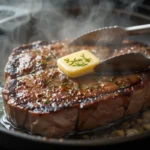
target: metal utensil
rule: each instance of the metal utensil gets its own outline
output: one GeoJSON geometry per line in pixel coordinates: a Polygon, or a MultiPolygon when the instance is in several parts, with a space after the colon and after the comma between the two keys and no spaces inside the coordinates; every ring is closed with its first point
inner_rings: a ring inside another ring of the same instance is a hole
{"type": "Polygon", "coordinates": [[[135,52],[137,53],[129,53],[121,55],[107,59],[106,60],[102,62],[94,68],[97,73],[102,74],[117,74],[121,72],[122,73],[127,73],[136,72],[145,71],[150,65],[150,58],[143,54],[139,52],[135,52]]]}
{"type": "Polygon", "coordinates": [[[78,45],[89,44],[93,45],[98,44],[118,44],[122,42],[126,37],[131,36],[143,34],[147,34],[150,33],[150,24],[145,24],[147,25],[142,25],[129,27],[125,28],[117,26],[107,27],[97,29],[84,34],[78,37],[69,44],[69,46],[78,45]]]}

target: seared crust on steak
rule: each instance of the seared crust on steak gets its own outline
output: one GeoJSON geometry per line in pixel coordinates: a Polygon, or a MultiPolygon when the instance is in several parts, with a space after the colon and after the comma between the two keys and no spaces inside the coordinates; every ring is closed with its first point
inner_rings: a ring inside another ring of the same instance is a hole
{"type": "Polygon", "coordinates": [[[4,101],[4,106],[6,114],[10,122],[17,127],[24,128],[30,132],[48,137],[59,137],[77,131],[83,131],[96,128],[97,127],[108,124],[129,115],[135,114],[137,112],[150,105],[150,74],[148,69],[147,72],[126,75],[104,76],[100,76],[97,74],[87,75],[83,77],[72,79],[69,78],[58,70],[56,62],[57,59],[74,51],[81,49],[87,49],[91,51],[100,58],[102,58],[100,50],[104,50],[105,54],[104,58],[114,55],[115,56],[121,53],[134,52],[139,51],[147,55],[150,55],[150,50],[149,46],[139,43],[126,43],[116,48],[112,47],[99,47],[99,50],[92,46],[74,47],[70,49],[67,48],[68,41],[57,41],[52,43],[40,42],[35,42],[28,45],[24,45],[18,48],[14,49],[5,68],[5,78],[6,82],[2,92],[4,101]]]}

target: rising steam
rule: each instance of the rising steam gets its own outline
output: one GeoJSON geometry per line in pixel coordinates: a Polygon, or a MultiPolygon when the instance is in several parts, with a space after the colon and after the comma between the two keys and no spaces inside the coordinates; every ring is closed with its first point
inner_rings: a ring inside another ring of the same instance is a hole
{"type": "MultiPolygon", "coordinates": [[[[115,19],[112,14],[112,10],[116,7],[116,1],[106,0],[79,0],[81,1],[69,0],[26,0],[22,1],[18,0],[0,0],[0,30],[2,32],[0,38],[0,43],[1,47],[0,52],[0,60],[4,60],[0,64],[1,71],[0,76],[3,72],[3,69],[9,55],[13,48],[19,45],[37,40],[47,40],[49,41],[58,39],[73,38],[83,33],[93,29],[105,26],[116,25],[118,24],[123,26],[127,26],[132,24],[131,20],[120,21],[115,19]],[[6,10],[8,6],[8,10],[15,11],[19,17],[17,17],[14,19],[10,19],[10,17],[2,18],[4,15],[8,17],[8,13],[12,14],[6,10]],[[3,6],[7,6],[5,11],[1,11],[5,7],[3,6]]],[[[120,6],[125,5],[125,10],[132,11],[136,9],[137,4],[142,3],[142,0],[135,0],[131,2],[128,0],[123,0],[120,6]]],[[[118,4],[121,1],[117,1],[118,4]]]]}

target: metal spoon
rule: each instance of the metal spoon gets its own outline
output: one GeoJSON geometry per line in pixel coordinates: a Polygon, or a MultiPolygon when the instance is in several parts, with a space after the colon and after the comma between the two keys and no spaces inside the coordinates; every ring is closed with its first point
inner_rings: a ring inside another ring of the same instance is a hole
{"type": "Polygon", "coordinates": [[[109,27],[100,28],[89,32],[82,35],[78,37],[69,44],[69,46],[77,45],[92,44],[90,45],[101,44],[118,44],[122,42],[126,37],[131,36],[143,34],[147,34],[150,33],[150,24],[145,24],[147,25],[142,25],[129,27],[125,28],[117,26],[109,27]]]}
{"type": "Polygon", "coordinates": [[[137,53],[129,53],[121,55],[107,59],[106,60],[102,62],[94,68],[95,71],[100,74],[111,74],[126,73],[137,72],[141,72],[147,70],[150,65],[150,57],[148,57],[145,55],[139,52],[135,52],[137,53]]]}
{"type": "MultiPolygon", "coordinates": [[[[94,45],[99,44],[119,44],[128,36],[138,35],[142,34],[146,34],[150,33],[150,24],[145,24],[147,25],[142,25],[129,27],[125,28],[116,26],[112,27],[108,27],[97,29],[95,30],[82,35],[77,38],[70,43],[69,46],[79,45],[90,44],[94,45]]],[[[136,72],[143,71],[149,67],[150,65],[150,59],[145,55],[139,52],[135,52],[137,53],[129,53],[114,57],[107,59],[95,67],[95,71],[98,73],[103,74],[108,74],[125,73],[136,72]]]]}

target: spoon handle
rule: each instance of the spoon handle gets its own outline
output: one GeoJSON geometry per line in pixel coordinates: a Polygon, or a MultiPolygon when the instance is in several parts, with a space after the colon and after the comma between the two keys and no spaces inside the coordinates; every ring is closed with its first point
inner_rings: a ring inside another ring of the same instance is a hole
{"type": "Polygon", "coordinates": [[[132,53],[128,53],[121,55],[110,58],[109,58],[105,60],[99,64],[94,68],[95,72],[99,73],[100,74],[118,74],[122,73],[126,74],[129,73],[133,73],[142,72],[147,70],[150,64],[150,60],[148,56],[147,58],[147,55],[143,54],[140,52],[134,52],[132,53]]]}
{"type": "Polygon", "coordinates": [[[150,24],[144,24],[146,25],[141,25],[129,27],[125,28],[129,35],[135,35],[146,34],[150,34],[150,24]]]}

